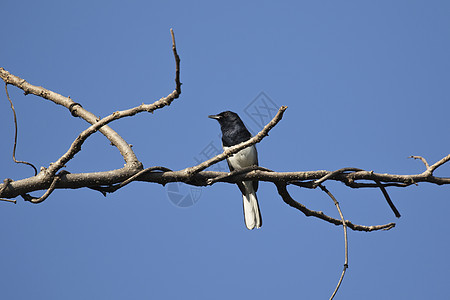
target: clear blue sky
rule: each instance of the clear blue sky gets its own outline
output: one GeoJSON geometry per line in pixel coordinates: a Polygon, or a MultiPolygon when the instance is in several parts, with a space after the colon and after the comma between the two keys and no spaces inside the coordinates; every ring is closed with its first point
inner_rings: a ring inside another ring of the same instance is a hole
{"type": "MultiPolygon", "coordinates": [[[[277,105],[289,106],[281,123],[258,146],[260,165],[279,171],[331,170],[352,166],[383,173],[409,174],[423,172],[423,165],[406,157],[420,154],[433,163],[449,153],[450,67],[450,2],[444,1],[298,1],[274,3],[269,1],[229,1],[220,3],[209,1],[142,1],[2,1],[1,66],[26,80],[72,98],[94,114],[104,117],[114,111],[155,101],[174,90],[174,67],[169,29],[174,28],[182,64],[183,96],[169,107],[152,114],[142,114],[111,124],[131,145],[146,167],[161,165],[178,170],[192,165],[209,143],[220,145],[218,124],[206,116],[226,110],[237,111],[254,131],[259,129],[244,111],[262,91],[277,105]]],[[[260,230],[248,231],[243,222],[241,197],[237,186],[222,183],[203,189],[196,204],[183,209],[173,204],[168,197],[168,188],[156,184],[134,183],[106,198],[91,190],[57,190],[40,206],[20,201],[15,205],[0,201],[0,226],[2,245],[0,260],[0,298],[10,299],[329,299],[343,267],[343,229],[313,218],[308,218],[281,202],[272,183],[260,183],[258,194],[264,224],[260,230]]],[[[397,221],[378,190],[351,190],[338,183],[326,184],[340,202],[345,218],[358,224],[371,225],[398,222],[393,231],[369,233],[349,232],[349,269],[336,299],[443,299],[448,296],[450,261],[449,187],[423,184],[402,189],[388,189],[402,216],[397,221]]],[[[58,159],[87,124],[50,102],[10,87],[20,124],[17,157],[43,167],[58,159]]],[[[69,172],[103,171],[123,166],[123,159],[102,135],[97,134],[88,140],[81,151],[66,167],[69,172]]],[[[0,92],[0,123],[3,141],[0,146],[0,178],[20,179],[33,175],[29,167],[12,164],[13,118],[4,92],[0,92]]],[[[339,217],[332,203],[322,192],[291,188],[293,197],[309,207],[339,217]]],[[[450,176],[450,165],[441,168],[435,175],[450,176]]],[[[189,193],[183,186],[180,193],[189,193]]]]}

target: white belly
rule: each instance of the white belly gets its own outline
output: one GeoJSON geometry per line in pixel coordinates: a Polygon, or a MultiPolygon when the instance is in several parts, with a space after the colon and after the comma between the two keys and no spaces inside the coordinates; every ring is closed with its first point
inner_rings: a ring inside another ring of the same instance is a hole
{"type": "MultiPolygon", "coordinates": [[[[230,164],[234,169],[238,169],[246,167],[257,164],[257,152],[255,147],[254,146],[250,146],[229,157],[228,160],[230,164]]],[[[230,147],[228,147],[223,146],[224,150],[228,149],[230,147]]]]}

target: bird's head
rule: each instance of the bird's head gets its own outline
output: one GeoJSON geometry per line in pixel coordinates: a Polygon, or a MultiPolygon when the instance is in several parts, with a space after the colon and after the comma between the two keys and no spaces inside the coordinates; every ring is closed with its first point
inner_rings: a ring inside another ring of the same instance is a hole
{"type": "Polygon", "coordinates": [[[228,124],[233,124],[237,122],[242,122],[238,115],[238,114],[235,113],[230,111],[225,111],[215,115],[209,115],[208,117],[212,119],[216,119],[222,126],[228,124]]]}

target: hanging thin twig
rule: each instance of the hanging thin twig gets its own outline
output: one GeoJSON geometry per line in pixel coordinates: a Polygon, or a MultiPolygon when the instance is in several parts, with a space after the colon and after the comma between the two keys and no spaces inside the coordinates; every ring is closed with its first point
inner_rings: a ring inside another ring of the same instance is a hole
{"type": "Polygon", "coordinates": [[[17,163],[25,164],[31,166],[34,170],[35,174],[33,175],[36,176],[38,172],[37,171],[36,167],[32,164],[28,162],[24,161],[20,161],[16,160],[15,154],[16,150],[17,142],[18,130],[17,119],[15,109],[13,104],[10,98],[7,87],[7,83],[5,83],[5,89],[7,97],[10,103],[11,108],[13,112],[14,120],[15,132],[14,137],[14,141],[13,152],[12,157],[14,162],[17,163]]]}
{"type": "Polygon", "coordinates": [[[346,270],[348,267],[348,242],[347,231],[347,227],[343,214],[341,210],[338,202],[336,199],[326,187],[320,184],[319,183],[319,187],[332,199],[335,204],[338,211],[341,219],[342,221],[344,233],[345,253],[345,258],[343,270],[337,285],[333,293],[330,298],[330,300],[332,300],[335,296],[343,280],[346,270]]]}

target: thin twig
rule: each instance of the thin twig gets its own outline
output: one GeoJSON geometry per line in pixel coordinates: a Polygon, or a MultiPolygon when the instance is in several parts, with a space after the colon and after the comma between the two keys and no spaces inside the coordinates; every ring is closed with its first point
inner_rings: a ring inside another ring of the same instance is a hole
{"type": "Polygon", "coordinates": [[[55,189],[56,187],[56,185],[60,179],[60,175],[55,175],[51,183],[49,188],[47,190],[42,196],[38,198],[27,195],[24,198],[25,200],[30,202],[36,204],[40,203],[47,199],[55,189]]]}
{"type": "Polygon", "coordinates": [[[345,253],[345,257],[343,269],[340,278],[336,287],[330,299],[331,300],[334,298],[343,280],[346,270],[348,267],[348,241],[347,228],[346,223],[338,202],[332,193],[324,186],[320,184],[319,185],[319,186],[333,201],[340,215],[343,226],[344,235],[345,253]]]}
{"type": "Polygon", "coordinates": [[[8,92],[7,83],[5,83],[5,91],[8,99],[10,103],[11,108],[13,112],[14,120],[15,131],[14,136],[14,142],[12,158],[15,163],[25,164],[31,166],[34,170],[35,174],[33,175],[36,176],[38,172],[36,167],[31,163],[24,161],[17,161],[15,155],[17,142],[18,130],[17,118],[14,106],[12,100],[11,100],[8,92]]]}
{"type": "Polygon", "coordinates": [[[401,217],[401,215],[395,206],[390,197],[387,191],[383,185],[382,185],[380,181],[376,180],[374,180],[375,182],[378,186],[382,192],[388,204],[396,217],[399,218],[401,217]]]}
{"type": "MultiPolygon", "coordinates": [[[[349,182],[345,182],[343,183],[352,188],[379,188],[379,185],[375,183],[369,183],[349,182]]],[[[407,187],[411,185],[413,183],[385,183],[381,185],[384,187],[407,187]]]]}
{"type": "Polygon", "coordinates": [[[424,164],[427,170],[428,169],[429,169],[430,166],[429,165],[425,158],[424,158],[421,156],[409,156],[408,158],[418,159],[422,161],[424,164]]]}
{"type": "Polygon", "coordinates": [[[12,202],[12,203],[16,204],[16,200],[0,198],[0,201],[12,202]]]}

